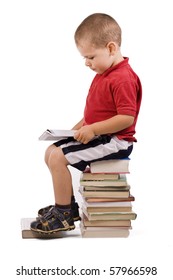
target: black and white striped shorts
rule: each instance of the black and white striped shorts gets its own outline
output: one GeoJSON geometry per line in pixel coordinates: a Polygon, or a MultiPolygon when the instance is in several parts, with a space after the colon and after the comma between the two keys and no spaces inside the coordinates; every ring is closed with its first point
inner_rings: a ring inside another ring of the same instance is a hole
{"type": "Polygon", "coordinates": [[[76,168],[81,171],[84,171],[87,166],[92,162],[103,160],[116,159],[120,159],[128,157],[131,153],[133,148],[133,142],[129,142],[124,140],[120,140],[115,136],[112,137],[108,135],[103,135],[95,138],[88,143],[87,144],[83,144],[75,140],[71,137],[64,139],[58,140],[60,141],[53,143],[57,147],[61,147],[64,154],[70,165],[76,168]]]}

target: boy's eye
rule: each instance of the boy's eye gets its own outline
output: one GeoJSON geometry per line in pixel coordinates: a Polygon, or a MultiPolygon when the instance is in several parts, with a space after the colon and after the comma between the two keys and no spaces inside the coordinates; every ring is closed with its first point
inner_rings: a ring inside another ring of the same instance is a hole
{"type": "Polygon", "coordinates": [[[96,57],[92,56],[90,57],[84,57],[84,59],[87,59],[92,60],[96,57]]]}

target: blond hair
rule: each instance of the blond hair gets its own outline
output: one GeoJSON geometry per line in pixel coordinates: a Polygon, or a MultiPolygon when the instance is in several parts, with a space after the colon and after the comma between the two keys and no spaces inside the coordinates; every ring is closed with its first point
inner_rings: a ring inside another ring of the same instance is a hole
{"type": "Polygon", "coordinates": [[[110,16],[106,14],[100,13],[94,13],[96,14],[92,14],[83,20],[81,24],[77,28],[74,36],[76,45],[78,45],[80,40],[82,39],[87,40],[91,43],[96,47],[105,47],[110,41],[114,41],[115,42],[120,46],[121,46],[121,29],[115,19],[110,16]]]}

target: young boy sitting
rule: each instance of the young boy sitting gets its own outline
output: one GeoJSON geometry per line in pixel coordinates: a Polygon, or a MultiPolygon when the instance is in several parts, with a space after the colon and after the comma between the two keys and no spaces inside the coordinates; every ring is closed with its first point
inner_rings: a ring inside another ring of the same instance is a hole
{"type": "Polygon", "coordinates": [[[114,159],[121,159],[127,157],[131,154],[133,147],[133,142],[136,142],[135,133],[135,128],[141,103],[142,93],[141,83],[138,77],[129,65],[127,57],[123,57],[120,50],[121,44],[121,29],[117,22],[109,15],[100,13],[96,13],[89,16],[79,25],[75,33],[75,42],[78,50],[85,60],[85,65],[97,73],[96,74],[91,84],[87,98],[83,116],[81,120],[72,128],[76,130],[74,137],[61,140],[49,146],[45,154],[45,161],[51,173],[54,188],[55,204],[38,210],[39,217],[31,223],[31,230],[38,232],[47,234],[67,230],[71,230],[75,228],[74,221],[79,220],[78,204],[75,200],[73,193],[72,180],[68,165],[70,165],[82,171],[92,162],[96,161],[114,159]]]}

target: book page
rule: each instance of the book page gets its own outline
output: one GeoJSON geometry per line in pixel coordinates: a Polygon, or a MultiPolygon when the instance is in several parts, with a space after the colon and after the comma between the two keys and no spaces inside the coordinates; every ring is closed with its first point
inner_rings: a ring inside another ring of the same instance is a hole
{"type": "Polygon", "coordinates": [[[64,138],[73,137],[76,130],[65,130],[51,129],[47,129],[39,138],[39,140],[47,140],[49,141],[54,140],[52,141],[57,140],[61,140],[59,139],[64,138]]]}

